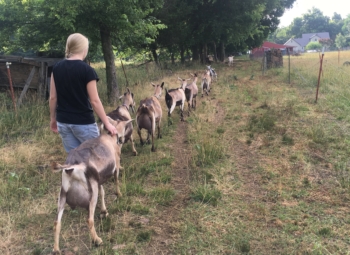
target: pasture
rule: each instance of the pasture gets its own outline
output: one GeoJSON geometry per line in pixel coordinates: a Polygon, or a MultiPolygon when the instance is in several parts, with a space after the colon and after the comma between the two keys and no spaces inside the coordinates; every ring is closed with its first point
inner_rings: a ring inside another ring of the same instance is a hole
{"type": "MultiPolygon", "coordinates": [[[[62,220],[60,247],[63,255],[184,254],[350,254],[350,161],[350,119],[348,113],[350,109],[350,68],[341,64],[350,59],[350,52],[341,52],[339,60],[337,52],[326,52],[317,105],[315,97],[319,66],[319,53],[313,53],[291,58],[291,81],[289,85],[288,58],[284,57],[284,67],[269,70],[262,75],[260,62],[248,60],[245,56],[235,58],[232,66],[212,63],[218,74],[218,81],[212,83],[210,95],[197,98],[197,109],[188,116],[186,103],[184,110],[185,121],[181,123],[178,107],[172,114],[172,125],[168,120],[163,91],[161,102],[163,109],[162,138],[155,141],[156,152],[151,152],[151,144],[141,147],[134,123],[134,136],[138,156],[134,156],[129,143],[122,147],[120,184],[123,197],[117,200],[113,190],[113,179],[104,185],[109,218],[99,219],[99,203],[95,215],[95,227],[103,242],[102,247],[92,245],[86,221],[88,213],[82,209],[71,210],[67,205],[62,220]]],[[[53,246],[53,225],[56,215],[58,194],[61,183],[61,174],[52,173],[48,165],[53,161],[64,162],[66,155],[59,137],[50,131],[48,102],[39,102],[33,94],[29,94],[16,115],[13,111],[10,95],[5,92],[0,94],[0,241],[0,254],[8,255],[21,254],[42,255],[51,253],[53,246]]],[[[186,79],[191,78],[190,73],[203,73],[205,65],[187,65],[183,67],[174,67],[172,72],[162,71],[151,65],[137,66],[125,65],[129,87],[134,94],[137,107],[140,100],[153,94],[151,82],[164,85],[167,89],[180,87],[179,77],[186,79]]],[[[98,83],[100,96],[108,113],[116,107],[106,105],[104,64],[93,64],[101,79],[98,83]]],[[[125,93],[125,81],[122,69],[118,66],[119,84],[125,93]]]]}

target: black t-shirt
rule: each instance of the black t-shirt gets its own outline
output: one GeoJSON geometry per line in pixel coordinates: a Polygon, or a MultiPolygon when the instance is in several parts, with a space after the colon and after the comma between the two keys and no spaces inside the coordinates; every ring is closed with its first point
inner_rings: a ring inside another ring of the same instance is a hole
{"type": "Polygon", "coordinates": [[[94,69],[84,62],[80,60],[69,60],[65,59],[55,64],[53,68],[53,73],[57,96],[56,120],[62,123],[83,125],[95,123],[95,120],[92,107],[89,98],[87,90],[87,83],[93,80],[99,81],[99,79],[94,69]]]}

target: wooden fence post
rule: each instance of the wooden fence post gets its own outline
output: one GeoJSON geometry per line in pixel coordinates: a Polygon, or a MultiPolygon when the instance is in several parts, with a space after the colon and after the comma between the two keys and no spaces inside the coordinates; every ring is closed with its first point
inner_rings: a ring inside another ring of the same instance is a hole
{"type": "Polygon", "coordinates": [[[320,65],[318,79],[316,94],[316,98],[315,103],[317,103],[318,97],[319,88],[320,82],[320,78],[322,70],[323,59],[324,55],[324,49],[323,47],[322,55],[320,61],[320,65]]]}

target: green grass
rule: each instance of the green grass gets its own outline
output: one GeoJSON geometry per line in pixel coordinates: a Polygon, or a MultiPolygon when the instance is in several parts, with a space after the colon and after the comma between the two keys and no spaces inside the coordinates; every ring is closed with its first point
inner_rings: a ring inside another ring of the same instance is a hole
{"type": "MultiPolygon", "coordinates": [[[[288,84],[288,67],[268,71],[262,77],[259,63],[241,59],[233,69],[218,63],[215,67],[219,74],[218,82],[213,83],[211,96],[197,99],[197,109],[188,118],[185,114],[185,141],[176,144],[179,121],[178,110],[174,111],[170,126],[165,113],[162,120],[162,139],[156,139],[157,151],[152,154],[150,145],[140,146],[138,135],[134,135],[138,156],[132,156],[130,145],[123,145],[120,183],[123,197],[115,199],[113,179],[104,184],[109,218],[99,219],[99,202],[96,209],[95,224],[99,236],[103,239],[104,245],[96,248],[91,242],[86,222],[87,212],[82,209],[72,210],[67,206],[63,216],[60,247],[76,254],[145,254],[150,245],[156,247],[160,229],[171,229],[171,243],[167,247],[170,254],[348,254],[350,216],[347,204],[350,198],[350,172],[348,156],[350,152],[350,129],[348,83],[350,77],[346,69],[337,65],[337,58],[328,53],[321,82],[319,102],[315,104],[315,83],[318,72],[318,56],[307,55],[292,59],[292,83],[288,84]],[[182,156],[175,155],[175,146],[184,146],[182,156]],[[181,171],[187,176],[179,183],[177,171],[181,171]]],[[[59,137],[49,130],[49,114],[47,102],[42,102],[30,93],[16,115],[6,93],[0,93],[0,236],[3,244],[0,248],[0,253],[6,254],[8,248],[14,254],[50,254],[53,246],[53,225],[56,215],[57,199],[62,175],[52,173],[48,166],[51,161],[64,162],[66,156],[59,137]]],[[[177,76],[185,77],[190,72],[204,70],[200,64],[174,68],[175,75],[169,75],[152,66],[137,68],[125,64],[130,88],[135,95],[135,102],[152,94],[151,82],[164,82],[167,88],[178,87],[177,76]]],[[[107,104],[105,77],[103,64],[94,64],[101,79],[98,84],[99,92],[107,112],[115,107],[107,104]]],[[[119,82],[123,92],[127,83],[121,74],[119,82]]],[[[123,74],[118,66],[118,73],[123,74]]]]}

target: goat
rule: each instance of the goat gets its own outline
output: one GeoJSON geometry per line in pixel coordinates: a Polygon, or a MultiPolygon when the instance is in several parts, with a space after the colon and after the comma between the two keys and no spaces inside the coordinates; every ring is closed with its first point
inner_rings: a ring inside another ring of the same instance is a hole
{"type": "Polygon", "coordinates": [[[210,90],[211,80],[210,71],[208,70],[203,74],[201,84],[202,96],[202,98],[205,90],[206,95],[209,95],[210,90]]]}
{"type": "Polygon", "coordinates": [[[113,136],[107,133],[102,123],[101,128],[101,136],[86,141],[76,148],[70,151],[64,165],[54,162],[50,165],[54,172],[62,171],[62,185],[60,191],[58,202],[58,212],[54,226],[54,245],[53,254],[60,254],[59,247],[59,238],[61,227],[61,220],[66,202],[73,210],[77,206],[82,207],[88,210],[88,225],[93,242],[98,245],[102,244],[102,239],[98,237],[94,225],[94,216],[99,190],[101,195],[101,216],[107,217],[108,215],[104,199],[104,190],[102,186],[113,174],[115,178],[116,193],[119,198],[122,195],[119,189],[118,175],[119,177],[120,161],[121,147],[118,139],[124,137],[125,131],[125,126],[132,120],[126,121],[115,121],[109,118],[110,123],[114,125],[117,130],[117,134],[113,136]]]}
{"type": "MultiPolygon", "coordinates": [[[[127,91],[123,96],[119,97],[123,99],[123,105],[119,106],[113,111],[107,114],[107,116],[108,116],[114,120],[118,120],[125,121],[132,120],[131,116],[129,112],[129,107],[131,107],[132,108],[135,103],[133,97],[133,95],[127,87],[127,91]]],[[[137,155],[137,152],[135,148],[133,136],[133,127],[132,122],[129,122],[126,126],[125,133],[125,137],[123,141],[121,142],[125,143],[129,141],[130,140],[132,148],[132,150],[135,156],[137,155]]]]}
{"type": "Polygon", "coordinates": [[[162,114],[162,109],[159,100],[161,96],[163,87],[164,85],[164,81],[161,85],[157,85],[152,83],[152,86],[155,87],[154,95],[152,97],[146,98],[140,101],[140,105],[136,113],[136,121],[138,129],[138,133],[140,140],[141,145],[145,144],[142,139],[141,132],[142,129],[146,129],[148,133],[146,142],[149,142],[150,134],[152,139],[152,146],[151,151],[154,152],[155,150],[154,143],[155,129],[157,124],[158,132],[158,138],[161,138],[160,126],[161,122],[162,114]]]}
{"type": "MultiPolygon", "coordinates": [[[[183,114],[184,104],[186,99],[185,96],[184,88],[181,86],[180,88],[172,89],[168,90],[166,89],[165,99],[168,110],[168,117],[170,117],[172,113],[176,106],[178,106],[180,107],[181,115],[181,121],[184,121],[183,114]]],[[[178,77],[178,79],[182,81],[182,79],[178,77]]],[[[186,84],[187,86],[187,81],[186,84]]]]}
{"type": "Polygon", "coordinates": [[[190,114],[190,110],[191,108],[195,109],[196,107],[196,99],[198,92],[198,88],[196,84],[198,79],[197,74],[189,74],[194,78],[193,82],[188,84],[187,81],[191,80],[192,79],[187,79],[187,80],[178,78],[181,80],[182,80],[182,88],[184,89],[186,101],[188,102],[188,114],[190,114]]]}
{"type": "Polygon", "coordinates": [[[188,85],[187,86],[185,90],[185,94],[187,101],[192,108],[195,109],[196,109],[196,99],[198,92],[197,82],[198,78],[197,74],[196,73],[194,74],[189,74],[193,77],[193,82],[188,85]]]}
{"type": "Polygon", "coordinates": [[[208,67],[207,65],[207,68],[210,72],[210,76],[214,79],[213,80],[217,81],[217,73],[216,73],[214,68],[213,68],[209,65],[208,67]]]}
{"type": "Polygon", "coordinates": [[[124,106],[129,110],[131,107],[132,112],[135,113],[135,107],[134,94],[132,93],[131,92],[129,88],[125,88],[128,90],[123,95],[119,97],[120,100],[123,99],[122,104],[124,106]]]}
{"type": "Polygon", "coordinates": [[[234,55],[233,57],[232,55],[228,57],[228,66],[234,65],[233,64],[234,55]]]}
{"type": "Polygon", "coordinates": [[[350,61],[345,61],[343,64],[343,66],[349,66],[350,65],[350,61]]]}

